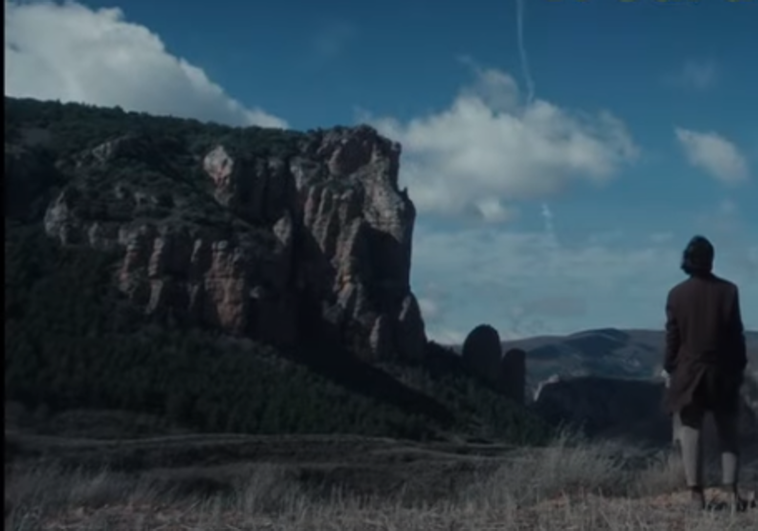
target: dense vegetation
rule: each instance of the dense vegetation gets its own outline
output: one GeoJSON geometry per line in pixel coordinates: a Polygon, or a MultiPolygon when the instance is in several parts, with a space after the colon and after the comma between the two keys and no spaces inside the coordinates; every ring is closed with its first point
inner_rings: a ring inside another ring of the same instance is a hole
{"type": "Polygon", "coordinates": [[[20,142],[44,145],[58,159],[72,156],[92,148],[110,139],[130,134],[151,137],[160,143],[161,148],[176,147],[186,143],[190,152],[203,153],[221,143],[233,150],[243,149],[250,156],[265,154],[285,157],[295,153],[299,141],[305,137],[302,133],[257,127],[239,128],[187,119],[153,116],[142,113],[127,112],[119,108],[104,108],[74,103],[42,102],[31,99],[20,99],[5,97],[5,142],[20,142]]]}
{"type": "MultiPolygon", "coordinates": [[[[423,439],[451,431],[523,442],[542,441],[549,430],[542,423],[505,398],[482,386],[453,366],[444,371],[427,364],[373,368],[330,353],[279,352],[251,341],[231,341],[210,330],[188,329],[169,320],[151,321],[124,300],[111,281],[118,256],[81,246],[62,247],[45,235],[40,222],[46,201],[69,180],[74,159],[84,151],[116,136],[132,133],[140,135],[125,159],[108,170],[146,180],[150,190],[200,186],[192,173],[197,166],[197,155],[221,140],[254,151],[291,155],[305,136],[295,133],[250,128],[240,129],[171,118],[159,118],[112,109],[6,98],[5,339],[5,398],[58,411],[79,408],[117,409],[152,413],[196,430],[259,433],[347,432],[423,439]],[[9,147],[32,151],[34,183],[9,181],[9,147]],[[312,362],[320,358],[332,360],[332,365],[312,362]]],[[[205,205],[192,205],[199,224],[216,215],[214,224],[225,220],[223,210],[211,200],[205,205]]],[[[77,177],[95,195],[113,175],[105,172],[77,177]]],[[[119,215],[117,202],[105,201],[100,214],[110,219],[119,215]]],[[[166,205],[162,214],[160,201],[147,216],[171,215],[178,205],[166,205]]],[[[456,357],[430,344],[431,359],[456,357]]]]}
{"type": "Polygon", "coordinates": [[[485,440],[502,439],[518,443],[529,444],[539,443],[548,439],[552,431],[542,420],[533,415],[527,413],[523,407],[493,390],[489,384],[467,374],[466,366],[462,359],[450,349],[430,341],[428,345],[424,363],[416,366],[388,365],[384,369],[410,387],[426,394],[456,413],[456,430],[485,440]]]}
{"type": "Polygon", "coordinates": [[[38,230],[11,226],[6,232],[5,367],[6,397],[34,406],[42,404],[54,411],[92,406],[148,412],[168,416],[172,421],[205,430],[262,433],[301,432],[352,432],[417,437],[428,435],[431,428],[423,420],[371,399],[350,393],[314,372],[286,360],[265,346],[223,342],[211,332],[179,329],[166,324],[151,324],[120,298],[110,279],[112,256],[84,248],[61,248],[38,230]]]}

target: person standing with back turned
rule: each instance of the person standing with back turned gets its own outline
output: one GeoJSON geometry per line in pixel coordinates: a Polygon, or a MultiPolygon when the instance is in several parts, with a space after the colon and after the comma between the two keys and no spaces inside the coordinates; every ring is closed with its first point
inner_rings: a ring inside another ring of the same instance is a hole
{"type": "Polygon", "coordinates": [[[747,362],[746,347],[737,286],[713,274],[714,249],[712,244],[703,236],[695,236],[684,250],[681,268],[689,277],[669,291],[666,304],[666,341],[664,368],[671,376],[670,383],[666,391],[665,406],[670,414],[679,415],[681,424],[680,443],[686,481],[691,493],[691,504],[698,508],[705,508],[703,485],[703,459],[701,431],[705,414],[709,411],[713,414],[720,444],[722,461],[723,486],[728,489],[733,510],[743,510],[746,504],[738,494],[740,391],[747,362]]]}

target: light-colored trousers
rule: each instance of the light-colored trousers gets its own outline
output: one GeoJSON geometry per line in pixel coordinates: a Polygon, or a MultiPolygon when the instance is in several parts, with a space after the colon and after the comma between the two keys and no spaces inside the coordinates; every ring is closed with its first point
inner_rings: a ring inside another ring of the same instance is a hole
{"type": "Polygon", "coordinates": [[[673,415],[673,438],[674,444],[679,446],[682,457],[686,482],[688,487],[703,487],[704,451],[704,432],[711,434],[715,431],[721,455],[722,481],[723,486],[737,486],[739,471],[739,454],[738,417],[734,415],[723,416],[703,411],[694,413],[690,411],[688,425],[684,425],[679,414],[673,415]]]}
{"type": "MultiPolygon", "coordinates": [[[[739,474],[739,438],[738,433],[739,415],[733,415],[725,416],[702,410],[689,409],[686,413],[688,418],[688,425],[683,425],[682,416],[678,413],[674,414],[672,420],[672,444],[680,449],[682,457],[686,482],[688,487],[703,487],[704,451],[704,433],[709,433],[707,439],[714,439],[710,436],[715,433],[721,453],[722,477],[722,484],[726,486],[736,486],[739,474]]],[[[666,377],[666,387],[670,382],[666,377]]]]}

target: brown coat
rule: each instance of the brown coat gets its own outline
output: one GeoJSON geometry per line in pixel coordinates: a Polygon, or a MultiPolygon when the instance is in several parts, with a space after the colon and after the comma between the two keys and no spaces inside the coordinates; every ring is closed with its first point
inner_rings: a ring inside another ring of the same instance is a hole
{"type": "Polygon", "coordinates": [[[670,413],[676,413],[695,400],[705,409],[736,412],[739,406],[739,391],[747,361],[745,340],[737,285],[713,275],[691,277],[676,286],[669,292],[666,305],[666,342],[664,368],[671,376],[670,384],[666,393],[665,406],[670,413]]]}

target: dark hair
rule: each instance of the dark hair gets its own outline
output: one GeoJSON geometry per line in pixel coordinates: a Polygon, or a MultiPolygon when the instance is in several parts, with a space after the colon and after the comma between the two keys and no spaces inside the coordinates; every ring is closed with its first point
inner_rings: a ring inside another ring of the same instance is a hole
{"type": "Polygon", "coordinates": [[[698,235],[691,239],[683,253],[681,268],[685,273],[691,276],[700,276],[709,275],[712,271],[715,253],[714,247],[708,239],[702,236],[698,235]]]}

